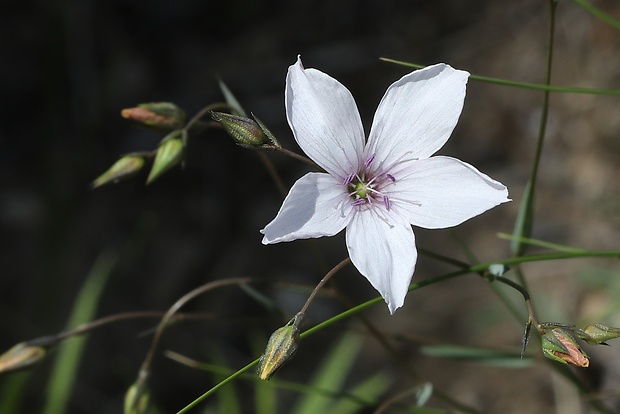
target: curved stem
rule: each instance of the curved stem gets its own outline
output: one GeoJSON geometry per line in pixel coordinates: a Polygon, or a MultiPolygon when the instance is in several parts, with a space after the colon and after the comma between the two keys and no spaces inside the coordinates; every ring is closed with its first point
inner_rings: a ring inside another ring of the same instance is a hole
{"type": "Polygon", "coordinates": [[[350,263],[351,261],[349,257],[346,258],[339,263],[326,274],[317,285],[314,289],[310,295],[302,308],[299,313],[303,315],[307,310],[307,309],[314,299],[319,290],[323,287],[330,278],[346,265],[350,263]]]}
{"type": "Polygon", "coordinates": [[[168,323],[175,313],[183,306],[192,299],[210,290],[221,287],[231,285],[236,285],[249,283],[254,279],[249,277],[241,277],[236,278],[217,280],[203,285],[189,292],[176,301],[163,316],[156,330],[151,346],[141,367],[136,382],[138,388],[143,387],[148,379],[150,368],[159,342],[168,323]]]}

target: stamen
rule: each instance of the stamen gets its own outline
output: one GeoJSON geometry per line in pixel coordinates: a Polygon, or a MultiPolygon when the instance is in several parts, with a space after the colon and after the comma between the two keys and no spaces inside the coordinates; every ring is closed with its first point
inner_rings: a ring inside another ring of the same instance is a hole
{"type": "Polygon", "coordinates": [[[368,169],[371,164],[375,158],[375,155],[377,154],[373,154],[367,159],[364,165],[366,170],[367,169],[368,169]]]}
{"type": "Polygon", "coordinates": [[[346,177],[343,183],[343,185],[347,186],[348,185],[351,183],[356,176],[358,174],[354,173],[351,173],[350,175],[346,177]]]}
{"type": "Polygon", "coordinates": [[[386,174],[387,177],[393,182],[397,181],[396,180],[393,175],[389,174],[386,174]]]}
{"type": "Polygon", "coordinates": [[[384,204],[387,210],[388,211],[389,211],[391,207],[391,203],[389,198],[387,197],[389,196],[384,196],[383,199],[384,204]]]}

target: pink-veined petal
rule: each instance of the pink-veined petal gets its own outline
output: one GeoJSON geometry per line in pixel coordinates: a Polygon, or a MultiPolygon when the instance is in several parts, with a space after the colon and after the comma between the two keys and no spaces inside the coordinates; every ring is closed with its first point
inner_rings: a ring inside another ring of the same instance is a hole
{"type": "Polygon", "coordinates": [[[308,173],[296,182],[285,199],[277,215],[261,232],[264,236],[262,243],[267,244],[290,241],[298,239],[316,238],[324,236],[332,236],[340,232],[348,224],[352,207],[344,187],[336,178],[324,173],[308,173]]]}
{"type": "Polygon", "coordinates": [[[381,101],[376,112],[369,137],[366,152],[368,156],[375,155],[375,162],[381,163],[386,169],[398,160],[417,158],[428,158],[444,145],[456,125],[462,110],[469,73],[461,70],[456,70],[445,64],[437,64],[413,72],[403,77],[389,87],[381,101]]]}
{"type": "Polygon", "coordinates": [[[504,185],[482,173],[472,166],[455,158],[440,156],[436,156],[427,159],[417,160],[409,162],[404,170],[397,174],[397,180],[392,198],[402,199],[409,202],[393,203],[400,214],[406,217],[413,225],[430,229],[452,227],[478,215],[502,203],[508,202],[508,190],[504,185]]]}
{"type": "Polygon", "coordinates": [[[379,292],[386,302],[391,313],[403,305],[415,267],[417,256],[413,231],[409,224],[402,221],[384,220],[382,209],[377,208],[358,212],[352,219],[346,230],[346,242],[350,257],[354,265],[362,275],[366,277],[375,289],[379,292]]]}
{"type": "Polygon", "coordinates": [[[355,101],[348,89],[336,80],[324,73],[315,69],[304,69],[300,57],[297,62],[289,67],[286,82],[285,98],[287,119],[296,140],[301,148],[308,156],[329,173],[343,180],[351,174],[357,172],[362,157],[365,140],[360,116],[355,101]]]}

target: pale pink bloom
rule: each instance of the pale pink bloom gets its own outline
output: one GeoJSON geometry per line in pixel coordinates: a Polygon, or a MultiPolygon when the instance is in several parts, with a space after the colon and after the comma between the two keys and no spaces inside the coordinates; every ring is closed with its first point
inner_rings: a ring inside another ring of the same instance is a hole
{"type": "Polygon", "coordinates": [[[366,142],[360,116],[351,93],[335,79],[316,69],[304,69],[299,58],[287,71],[285,98],[287,119],[298,144],[309,157],[327,172],[309,172],[294,184],[275,218],[262,231],[264,244],[335,235],[346,228],[346,245],[353,264],[383,297],[391,313],[402,306],[413,274],[417,258],[414,235],[411,225],[434,229],[455,226],[499,204],[509,201],[507,188],[470,165],[454,158],[443,156],[430,157],[445,144],[458,121],[463,105],[468,74],[444,64],[433,65],[406,75],[389,87],[378,106],[369,136],[366,142]]]}

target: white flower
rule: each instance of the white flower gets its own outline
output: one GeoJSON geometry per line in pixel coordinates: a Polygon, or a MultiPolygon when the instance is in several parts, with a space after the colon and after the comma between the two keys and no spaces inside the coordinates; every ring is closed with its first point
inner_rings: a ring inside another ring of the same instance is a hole
{"type": "Polygon", "coordinates": [[[328,173],[307,173],[294,184],[275,218],[262,231],[264,244],[335,235],[346,228],[346,243],[352,263],[383,297],[391,313],[402,306],[413,274],[417,258],[414,235],[411,225],[427,228],[444,228],[457,225],[501,203],[509,201],[507,188],[470,165],[454,158],[432,155],[444,145],[456,125],[462,109],[469,74],[442,63],[412,72],[390,86],[379,104],[367,142],[355,102],[350,92],[335,79],[316,69],[304,69],[299,58],[288,70],[285,97],[287,118],[297,143],[307,155],[328,173]]]}

